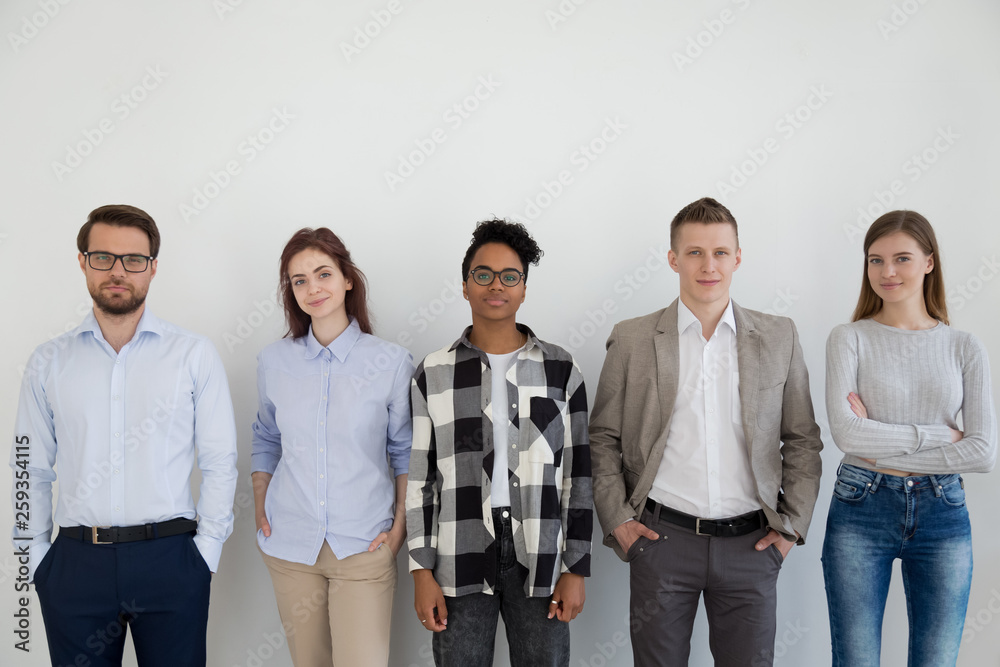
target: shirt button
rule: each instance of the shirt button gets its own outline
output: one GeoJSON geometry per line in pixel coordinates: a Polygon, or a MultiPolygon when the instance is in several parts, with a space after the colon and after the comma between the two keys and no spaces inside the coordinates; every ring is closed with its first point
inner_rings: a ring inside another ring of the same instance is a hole
{"type": "Polygon", "coordinates": [[[512,447],[512,449],[517,449],[517,445],[515,444],[513,444],[512,447]]]}
{"type": "Polygon", "coordinates": [[[318,425],[323,426],[324,424],[324,422],[322,421],[318,423],[320,424],[318,425]]]}
{"type": "Polygon", "coordinates": [[[328,397],[324,396],[323,395],[322,400],[327,400],[327,398],[328,397]]]}
{"type": "Polygon", "coordinates": [[[518,487],[518,482],[513,482],[512,485],[514,487],[518,487]]]}
{"type": "Polygon", "coordinates": [[[321,479],[323,479],[325,476],[322,474],[320,474],[319,477],[321,479]]]}
{"type": "Polygon", "coordinates": [[[120,511],[120,507],[118,506],[116,506],[115,509],[115,511],[120,511]]]}
{"type": "Polygon", "coordinates": [[[713,408],[709,408],[708,411],[709,414],[714,414],[714,412],[715,412],[713,408]]]}
{"type": "Polygon", "coordinates": [[[515,403],[510,406],[514,409],[518,408],[517,407],[517,404],[515,403]]]}
{"type": "Polygon", "coordinates": [[[116,359],[116,365],[119,364],[120,364],[120,360],[116,359]]]}
{"type": "Polygon", "coordinates": [[[320,501],[320,506],[324,506],[325,505],[325,501],[320,501]]]}
{"type": "Polygon", "coordinates": [[[320,448],[319,451],[319,452],[323,453],[321,452],[324,452],[324,448],[320,448]]]}
{"type": "Polygon", "coordinates": [[[119,469],[114,469],[114,473],[117,474],[119,473],[119,469]]]}
{"type": "Polygon", "coordinates": [[[115,438],[120,437],[120,433],[116,432],[114,435],[115,438]]]}
{"type": "Polygon", "coordinates": [[[119,399],[119,395],[115,394],[113,397],[114,400],[118,400],[119,399]]]}
{"type": "Polygon", "coordinates": [[[502,513],[503,518],[508,518],[509,516],[509,512],[505,510],[502,513]]]}

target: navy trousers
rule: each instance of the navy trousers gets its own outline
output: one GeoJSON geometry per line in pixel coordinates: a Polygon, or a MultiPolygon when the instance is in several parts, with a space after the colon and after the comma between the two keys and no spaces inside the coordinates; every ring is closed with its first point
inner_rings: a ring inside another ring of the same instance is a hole
{"type": "Polygon", "coordinates": [[[206,639],[211,573],[193,540],[193,533],[122,544],[95,545],[59,535],[37,569],[34,581],[41,608],[51,660],[54,667],[85,665],[92,667],[121,667],[127,628],[131,630],[139,667],[196,667],[206,665],[206,639]]]}

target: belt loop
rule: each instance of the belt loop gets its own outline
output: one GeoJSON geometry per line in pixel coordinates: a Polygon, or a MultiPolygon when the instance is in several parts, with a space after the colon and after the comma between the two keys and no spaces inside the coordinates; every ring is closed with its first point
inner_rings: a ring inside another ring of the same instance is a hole
{"type": "Polygon", "coordinates": [[[145,531],[145,535],[146,541],[155,537],[155,528],[154,524],[148,523],[144,525],[145,531]]]}
{"type": "Polygon", "coordinates": [[[932,488],[936,497],[940,498],[942,494],[941,489],[942,486],[938,480],[937,476],[933,475],[928,476],[932,488]]]}
{"type": "Polygon", "coordinates": [[[871,482],[871,487],[870,492],[875,493],[881,482],[884,476],[882,473],[876,473],[875,477],[872,483],[871,482]]]}
{"type": "Polygon", "coordinates": [[[839,476],[842,470],[844,464],[843,463],[839,463],[838,466],[836,473],[836,476],[840,477],[839,476]]]}
{"type": "Polygon", "coordinates": [[[654,509],[652,518],[652,522],[655,526],[659,521],[659,517],[662,506],[659,502],[654,501],[654,509]]]}
{"type": "Polygon", "coordinates": [[[159,537],[158,532],[158,524],[153,524],[148,525],[151,527],[151,532],[148,526],[147,531],[147,535],[150,531],[153,539],[157,539],[159,537]]]}

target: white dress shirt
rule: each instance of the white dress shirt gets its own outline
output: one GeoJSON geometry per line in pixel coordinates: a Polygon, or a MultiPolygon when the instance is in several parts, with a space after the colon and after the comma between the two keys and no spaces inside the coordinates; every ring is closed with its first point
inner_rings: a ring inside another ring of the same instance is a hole
{"type": "Polygon", "coordinates": [[[37,347],[29,362],[22,383],[11,458],[16,483],[27,481],[26,515],[17,519],[12,533],[16,550],[28,545],[30,578],[49,548],[53,529],[52,486],[59,474],[55,521],[62,526],[132,526],[180,518],[199,519],[195,543],[211,571],[216,571],[224,542],[232,532],[237,453],[233,410],[224,366],[210,340],[157,319],[147,307],[131,340],[117,352],[106,341],[92,311],[76,329],[37,347]],[[189,485],[197,451],[201,482],[197,509],[189,485]]]}
{"type": "Polygon", "coordinates": [[[739,374],[735,322],[731,299],[710,339],[704,340],[700,320],[678,299],[679,378],[676,397],[664,452],[649,495],[654,500],[675,510],[703,518],[728,518],[760,509],[745,444],[739,390],[739,374]]]}

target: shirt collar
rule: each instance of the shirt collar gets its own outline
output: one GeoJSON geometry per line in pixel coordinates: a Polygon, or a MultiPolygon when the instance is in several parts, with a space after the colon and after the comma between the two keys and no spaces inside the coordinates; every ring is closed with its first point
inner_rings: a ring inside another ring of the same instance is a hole
{"type": "MultiPolygon", "coordinates": [[[[140,333],[146,331],[159,335],[162,335],[164,331],[163,322],[153,314],[150,309],[145,307],[137,325],[133,340],[140,333]]],[[[82,333],[91,332],[97,337],[103,340],[103,334],[92,307],[76,330],[77,335],[82,333]]]]}
{"type": "Polygon", "coordinates": [[[350,317],[350,322],[347,328],[326,347],[322,346],[313,334],[312,324],[304,337],[305,351],[305,358],[312,359],[318,356],[324,349],[328,349],[341,362],[346,361],[348,355],[361,335],[360,327],[354,317],[350,317]]]}
{"type": "MultiPolygon", "coordinates": [[[[688,307],[684,304],[682,300],[678,299],[677,318],[677,328],[679,336],[696,323],[700,324],[698,319],[688,307]]],[[[736,325],[732,299],[730,299],[719,323],[728,325],[734,334],[736,333],[736,325]]]]}
{"type": "MultiPolygon", "coordinates": [[[[527,335],[527,341],[524,347],[525,351],[529,351],[537,346],[544,356],[548,353],[545,344],[536,336],[530,328],[522,324],[516,324],[517,330],[527,335]]],[[[481,351],[469,341],[468,337],[473,327],[470,324],[463,332],[460,338],[453,343],[448,352],[453,351],[461,345],[462,345],[474,351],[481,351]]]]}

